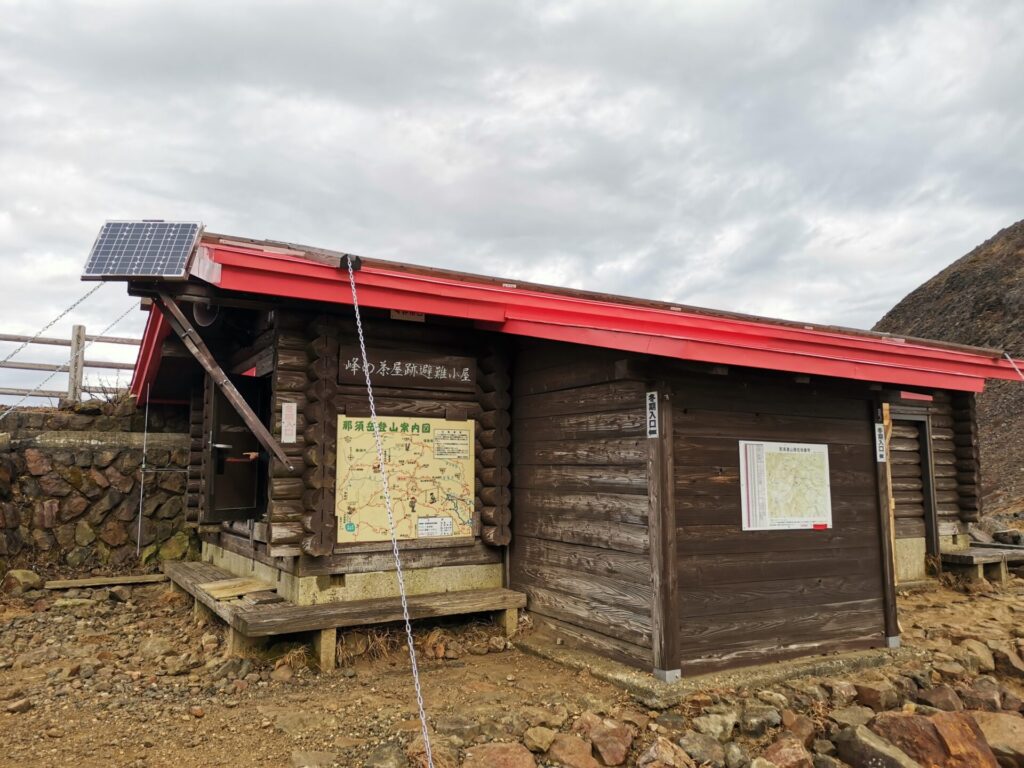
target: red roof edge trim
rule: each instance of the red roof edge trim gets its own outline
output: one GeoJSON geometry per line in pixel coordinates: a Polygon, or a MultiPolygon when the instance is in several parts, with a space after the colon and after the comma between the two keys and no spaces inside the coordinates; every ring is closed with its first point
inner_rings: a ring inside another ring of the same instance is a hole
{"type": "MultiPolygon", "coordinates": [[[[979,392],[987,378],[1018,379],[1012,364],[992,350],[972,349],[821,327],[802,327],[780,321],[774,321],[639,304],[602,295],[564,294],[561,290],[496,282],[489,278],[401,269],[401,265],[365,261],[356,275],[360,301],[364,306],[467,319],[481,327],[504,333],[569,342],[682,359],[909,386],[979,392]]],[[[289,255],[240,246],[207,243],[211,257],[222,266],[218,288],[228,291],[348,305],[352,300],[346,271],[289,255]]],[[[147,353],[152,362],[137,369],[131,391],[141,397],[143,387],[155,374],[147,370],[159,364],[159,343],[140,350],[140,362],[147,353]]],[[[146,339],[160,331],[160,341],[168,334],[159,311],[148,322],[146,339]]]]}
{"type": "Polygon", "coordinates": [[[151,306],[144,331],[130,385],[129,392],[139,404],[145,404],[148,388],[155,379],[162,360],[162,343],[172,330],[163,315],[155,306],[151,306]]]}

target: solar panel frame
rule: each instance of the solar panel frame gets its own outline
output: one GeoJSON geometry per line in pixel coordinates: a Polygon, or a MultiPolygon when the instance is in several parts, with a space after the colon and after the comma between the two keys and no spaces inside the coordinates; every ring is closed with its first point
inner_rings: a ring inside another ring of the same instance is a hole
{"type": "Polygon", "coordinates": [[[154,279],[187,280],[189,263],[199,241],[203,228],[201,222],[171,222],[152,220],[108,220],[101,229],[93,245],[82,275],[82,280],[127,279],[154,279]]]}

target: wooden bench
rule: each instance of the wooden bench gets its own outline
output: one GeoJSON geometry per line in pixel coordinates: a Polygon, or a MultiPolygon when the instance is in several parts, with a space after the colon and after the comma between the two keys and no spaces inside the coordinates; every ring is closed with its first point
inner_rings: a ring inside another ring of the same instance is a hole
{"type": "MultiPolygon", "coordinates": [[[[163,569],[174,586],[195,597],[196,612],[216,615],[229,626],[228,652],[238,653],[259,644],[265,637],[312,631],[315,656],[321,669],[327,671],[334,669],[337,629],[398,621],[402,619],[401,600],[396,597],[301,606],[282,599],[273,592],[271,585],[252,578],[237,578],[221,568],[203,562],[166,562],[163,569]]],[[[409,596],[407,600],[410,619],[418,619],[486,612],[495,613],[507,636],[515,631],[519,610],[527,605],[524,593],[499,588],[437,593],[409,596]]]]}
{"type": "Polygon", "coordinates": [[[1015,563],[1024,563],[1024,548],[996,546],[972,546],[968,549],[941,553],[943,566],[949,566],[951,570],[965,573],[973,578],[990,580],[1003,584],[1009,579],[1008,564],[1015,563]]]}

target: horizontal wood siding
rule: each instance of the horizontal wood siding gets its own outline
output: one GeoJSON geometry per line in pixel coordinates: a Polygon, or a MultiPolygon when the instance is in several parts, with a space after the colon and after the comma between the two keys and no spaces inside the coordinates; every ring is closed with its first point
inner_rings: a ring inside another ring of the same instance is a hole
{"type": "Polygon", "coordinates": [[[884,612],[878,498],[870,403],[867,391],[800,385],[783,379],[743,380],[733,373],[728,377],[687,377],[674,380],[675,497],[682,670],[689,674],[808,653],[883,644],[884,612]],[[828,444],[834,528],[824,531],[742,531],[738,441],[742,439],[828,444]]]}
{"type": "Polygon", "coordinates": [[[613,352],[563,345],[531,343],[519,349],[513,376],[513,542],[510,554],[510,586],[528,594],[528,608],[537,624],[568,642],[649,669],[652,657],[652,591],[647,492],[647,445],[643,430],[643,382],[622,379],[613,352]]]}

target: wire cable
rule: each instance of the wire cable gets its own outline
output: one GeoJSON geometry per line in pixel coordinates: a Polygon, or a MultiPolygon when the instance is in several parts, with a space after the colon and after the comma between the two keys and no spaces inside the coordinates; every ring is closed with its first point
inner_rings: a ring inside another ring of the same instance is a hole
{"type": "Polygon", "coordinates": [[[409,613],[406,591],[392,507],[387,469],[377,417],[364,334],[358,300],[356,284],[351,256],[346,255],[348,273],[351,290],[359,344],[362,359],[377,456],[380,469],[381,483],[389,527],[393,556],[395,564],[406,636],[426,759],[428,768],[434,768],[431,745],[417,662],[414,640],[409,613]]]}
{"type": "Polygon", "coordinates": [[[38,332],[32,337],[18,346],[4,358],[0,363],[5,363],[9,361],[28,346],[38,339],[47,331],[103,286],[106,282],[99,282],[92,288],[48,323],[38,332]]]}
{"type": "MultiPolygon", "coordinates": [[[[31,390],[20,399],[0,414],[0,422],[4,419],[31,397],[62,371],[54,371],[40,382],[36,387],[31,390]]],[[[133,303],[127,310],[100,332],[99,336],[104,336],[131,312],[137,308],[137,304],[133,303]]],[[[82,349],[83,359],[85,351],[95,342],[95,338],[91,341],[87,342],[82,349]]]]}

